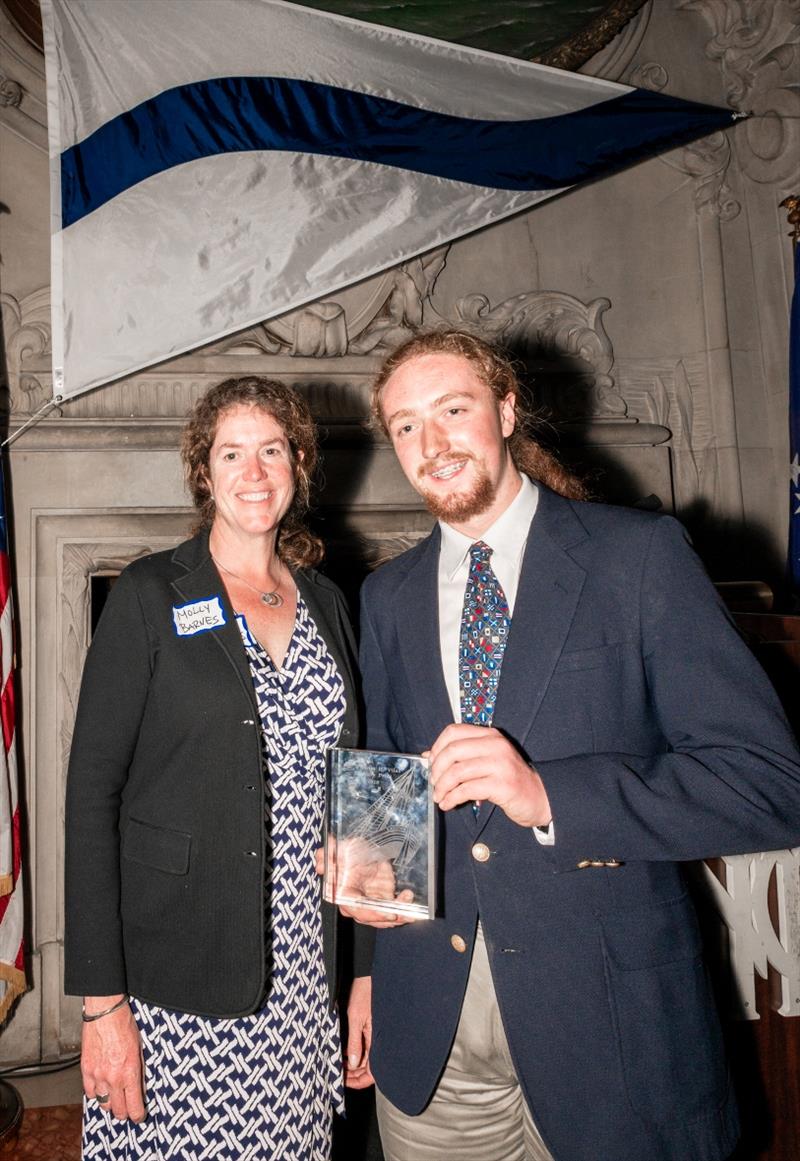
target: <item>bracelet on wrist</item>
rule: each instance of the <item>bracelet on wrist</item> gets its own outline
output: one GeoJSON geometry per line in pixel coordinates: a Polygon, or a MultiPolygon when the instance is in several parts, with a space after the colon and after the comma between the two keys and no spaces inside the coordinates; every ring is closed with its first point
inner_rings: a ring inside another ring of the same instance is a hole
{"type": "Polygon", "coordinates": [[[82,1022],[93,1022],[116,1011],[121,1008],[129,1002],[130,997],[126,994],[122,998],[106,1009],[96,1013],[88,1014],[85,1008],[85,1003],[82,1009],[82,1022]]]}

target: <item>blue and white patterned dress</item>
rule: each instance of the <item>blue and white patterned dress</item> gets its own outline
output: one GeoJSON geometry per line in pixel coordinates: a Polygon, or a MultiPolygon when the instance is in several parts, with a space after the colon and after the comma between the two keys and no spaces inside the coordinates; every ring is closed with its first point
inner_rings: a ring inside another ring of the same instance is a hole
{"type": "Polygon", "coordinates": [[[267,653],[249,633],[242,617],[237,618],[249,661],[260,714],[267,779],[266,823],[267,991],[263,1008],[252,1016],[225,1020],[179,1013],[133,999],[132,1008],[141,1032],[145,1065],[147,1116],[141,1125],[116,1121],[93,1101],[84,1103],[83,1157],[89,1161],[329,1161],[332,1111],[343,1111],[343,1087],[338,1023],[329,1007],[323,959],[318,877],[315,873],[315,850],[319,846],[324,797],[324,751],[337,740],[345,708],[343,681],[299,594],[296,623],[282,669],[277,670],[267,653]]]}

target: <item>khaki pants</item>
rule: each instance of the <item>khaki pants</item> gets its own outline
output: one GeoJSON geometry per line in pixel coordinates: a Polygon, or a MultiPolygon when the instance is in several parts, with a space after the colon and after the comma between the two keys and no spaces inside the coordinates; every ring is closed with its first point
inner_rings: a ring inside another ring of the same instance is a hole
{"type": "Polygon", "coordinates": [[[429,1105],[417,1117],[404,1114],[377,1091],[378,1119],[386,1161],[553,1161],[533,1122],[515,1074],[496,999],[483,934],[479,924],[462,1013],[447,1065],[429,1105]]]}

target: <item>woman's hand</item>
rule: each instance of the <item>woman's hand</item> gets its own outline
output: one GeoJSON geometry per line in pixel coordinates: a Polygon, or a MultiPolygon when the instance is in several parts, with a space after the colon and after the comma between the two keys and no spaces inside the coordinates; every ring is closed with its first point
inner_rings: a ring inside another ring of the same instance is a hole
{"type": "MultiPolygon", "coordinates": [[[[118,1119],[139,1122],[145,1118],[142,1056],[140,1035],[129,1005],[125,1004],[115,1011],[83,1025],[81,1067],[84,1091],[89,1099],[95,1099],[118,1119]]],[[[90,1015],[113,1006],[123,996],[86,997],[84,1006],[85,1014],[90,1015]]]]}
{"type": "Polygon", "coordinates": [[[344,1072],[346,1086],[355,1089],[363,1089],[373,1084],[374,1080],[369,1067],[369,1055],[372,1029],[371,1018],[371,976],[355,977],[352,983],[347,1011],[348,1035],[345,1057],[344,1072]]]}
{"type": "MultiPolygon", "coordinates": [[[[385,912],[370,908],[369,904],[362,905],[350,904],[348,905],[340,905],[340,911],[342,915],[362,925],[369,926],[379,929],[388,929],[416,922],[416,916],[394,912],[385,912]]],[[[413,892],[407,889],[400,892],[396,897],[398,902],[413,902],[413,892]]]]}
{"type": "MultiPolygon", "coordinates": [[[[329,858],[333,864],[333,876],[336,880],[337,898],[343,894],[349,894],[360,900],[338,905],[341,914],[361,924],[381,928],[390,928],[413,922],[415,916],[375,910],[369,906],[369,899],[404,902],[413,902],[413,892],[405,889],[395,896],[396,883],[393,866],[389,860],[376,860],[374,850],[365,841],[357,840],[343,845],[349,856],[337,862],[337,851],[335,840],[329,839],[329,858]],[[367,854],[363,862],[354,854],[359,851],[367,854]]],[[[323,875],[325,870],[325,851],[320,847],[315,854],[315,868],[318,875],[323,875]]],[[[328,902],[333,902],[329,888],[325,896],[328,902]]]]}

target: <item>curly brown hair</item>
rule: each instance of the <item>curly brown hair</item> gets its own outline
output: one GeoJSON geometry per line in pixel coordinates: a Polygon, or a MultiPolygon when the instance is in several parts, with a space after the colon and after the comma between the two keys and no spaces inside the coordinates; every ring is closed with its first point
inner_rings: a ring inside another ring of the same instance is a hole
{"type": "Polygon", "coordinates": [[[258,375],[227,379],[211,388],[196,402],[182,434],[181,453],[188,487],[200,518],[199,528],[211,528],[216,511],[208,476],[210,453],[221,416],[236,405],[257,407],[267,413],[281,426],[290,446],[295,487],[293,500],[280,525],[276,548],[279,558],[291,567],[304,568],[318,564],[324,558],[323,542],[311,532],[304,520],[309,508],[312,482],[318,461],[318,445],[316,427],[308,404],[296,390],[278,381],[258,375]]]}
{"type": "Polygon", "coordinates": [[[392,374],[411,359],[434,354],[447,354],[459,356],[467,360],[480,378],[491,390],[498,403],[511,394],[515,402],[515,427],[507,442],[512,459],[518,470],[568,499],[586,500],[590,498],[590,491],[579,478],[564,467],[553,453],[541,446],[532,436],[538,421],[522,394],[520,381],[513,363],[496,347],[470,332],[456,329],[442,329],[418,333],[407,340],[387,356],[372,387],[371,400],[372,422],[389,435],[381,409],[381,393],[392,374]]]}

